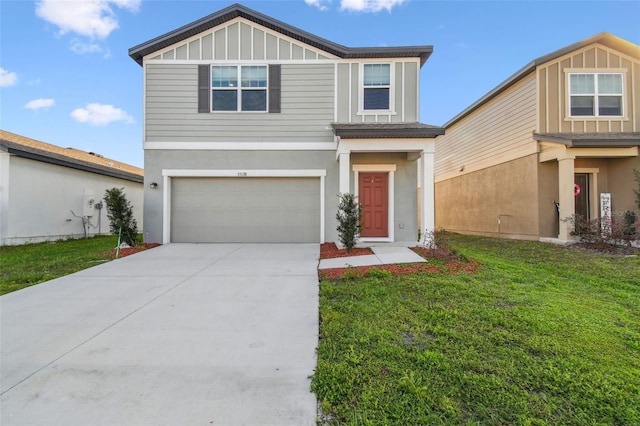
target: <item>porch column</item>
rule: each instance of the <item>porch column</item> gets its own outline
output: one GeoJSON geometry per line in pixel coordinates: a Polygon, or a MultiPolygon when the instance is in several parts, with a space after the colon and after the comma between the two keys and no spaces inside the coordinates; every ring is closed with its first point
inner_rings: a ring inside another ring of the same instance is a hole
{"type": "Polygon", "coordinates": [[[339,153],[339,190],[341,194],[350,193],[350,175],[349,177],[350,169],[350,153],[339,153]]]}
{"type": "Polygon", "coordinates": [[[571,239],[571,233],[573,229],[573,224],[566,219],[572,218],[575,213],[574,184],[574,157],[558,158],[559,190],[559,232],[558,239],[565,242],[571,239]]]}
{"type": "Polygon", "coordinates": [[[422,194],[421,195],[421,232],[429,233],[435,229],[435,212],[434,167],[434,153],[422,151],[420,158],[420,165],[422,174],[421,179],[422,194]]]}

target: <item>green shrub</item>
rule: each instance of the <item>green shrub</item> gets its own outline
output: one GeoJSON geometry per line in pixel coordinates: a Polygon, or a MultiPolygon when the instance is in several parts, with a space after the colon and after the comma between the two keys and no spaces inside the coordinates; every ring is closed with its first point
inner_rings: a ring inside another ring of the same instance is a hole
{"type": "Polygon", "coordinates": [[[356,244],[358,238],[360,234],[361,226],[361,219],[362,213],[360,205],[358,204],[355,196],[350,193],[340,194],[339,212],[336,214],[336,218],[339,224],[337,228],[340,241],[345,247],[348,252],[350,252],[356,244]]]}
{"type": "Polygon", "coordinates": [[[110,233],[117,235],[121,232],[121,237],[122,241],[133,247],[138,244],[138,237],[137,222],[133,216],[133,209],[131,205],[123,191],[124,189],[113,188],[105,191],[105,196],[104,198],[107,210],[107,216],[110,222],[110,233]]]}

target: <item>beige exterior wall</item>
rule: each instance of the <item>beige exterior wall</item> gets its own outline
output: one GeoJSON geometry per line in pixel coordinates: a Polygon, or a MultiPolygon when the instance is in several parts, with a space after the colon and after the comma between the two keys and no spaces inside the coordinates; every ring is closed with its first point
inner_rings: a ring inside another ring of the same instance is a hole
{"type": "Polygon", "coordinates": [[[538,164],[538,216],[540,237],[551,238],[557,238],[559,231],[559,214],[555,203],[559,202],[559,183],[558,161],[550,161],[538,164]]]}
{"type": "Polygon", "coordinates": [[[436,219],[436,227],[456,232],[513,238],[537,239],[539,234],[538,217],[538,187],[537,183],[538,162],[537,155],[533,154],[528,156],[436,183],[435,187],[436,219]]]}
{"type": "Polygon", "coordinates": [[[594,44],[581,49],[577,50],[548,63],[542,65],[537,68],[538,96],[540,100],[538,133],[545,133],[635,132],[640,130],[640,91],[633,89],[640,81],[640,62],[636,59],[631,58],[621,54],[615,50],[600,44],[594,44]],[[623,76],[623,118],[571,118],[569,113],[568,76],[569,72],[621,72],[623,76]]]}
{"type": "Polygon", "coordinates": [[[456,177],[533,154],[537,151],[536,142],[531,137],[536,125],[536,75],[532,73],[516,84],[446,130],[446,135],[436,138],[436,159],[435,164],[436,182],[446,179],[456,177]]]}

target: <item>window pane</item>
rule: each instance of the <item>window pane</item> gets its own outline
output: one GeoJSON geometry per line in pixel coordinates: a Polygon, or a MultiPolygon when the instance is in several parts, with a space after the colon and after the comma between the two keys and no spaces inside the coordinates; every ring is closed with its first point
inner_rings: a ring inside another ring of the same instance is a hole
{"type": "Polygon", "coordinates": [[[364,110],[389,110],[389,88],[376,88],[374,89],[364,89],[364,110]]]}
{"type": "Polygon", "coordinates": [[[598,110],[600,116],[622,116],[622,96],[599,96],[598,100],[599,108],[599,112],[598,110]]]}
{"type": "Polygon", "coordinates": [[[594,97],[588,96],[571,96],[571,116],[594,116],[594,97]]]}
{"type": "Polygon", "coordinates": [[[619,74],[598,74],[598,88],[599,94],[622,94],[622,76],[619,74]]]}
{"type": "Polygon", "coordinates": [[[594,74],[570,74],[570,94],[595,94],[594,74]]]}
{"type": "Polygon", "coordinates": [[[242,111],[266,111],[266,101],[267,95],[266,90],[242,90],[242,111]]]}
{"type": "Polygon", "coordinates": [[[237,111],[237,90],[212,90],[212,102],[214,111],[237,111]]]}
{"type": "Polygon", "coordinates": [[[212,87],[237,87],[237,66],[212,66],[212,87]]]}
{"type": "Polygon", "coordinates": [[[390,64],[364,64],[364,86],[386,86],[390,85],[390,64]]]}
{"type": "Polygon", "coordinates": [[[240,71],[242,75],[242,87],[267,87],[267,67],[263,66],[250,66],[242,67],[240,71]]]}

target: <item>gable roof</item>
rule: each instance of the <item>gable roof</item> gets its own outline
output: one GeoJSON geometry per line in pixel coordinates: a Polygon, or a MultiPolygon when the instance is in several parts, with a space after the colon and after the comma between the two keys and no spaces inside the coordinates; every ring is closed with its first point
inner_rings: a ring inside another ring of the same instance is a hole
{"type": "Polygon", "coordinates": [[[460,113],[445,123],[443,127],[447,128],[466,116],[531,73],[535,71],[538,66],[554,60],[574,51],[578,50],[591,44],[598,43],[616,50],[633,58],[640,59],[640,46],[611,34],[606,32],[603,32],[596,35],[565,47],[537,58],[530,62],[460,113]]]}
{"type": "Polygon", "coordinates": [[[133,47],[129,49],[129,56],[141,66],[143,62],[143,57],[157,51],[236,18],[241,17],[262,26],[341,58],[347,59],[368,58],[387,58],[410,57],[420,58],[420,67],[424,64],[433,51],[433,47],[429,45],[419,46],[379,47],[367,47],[349,48],[314,35],[238,4],[234,4],[226,8],[167,33],[133,47]]]}
{"type": "Polygon", "coordinates": [[[15,134],[0,129],[0,150],[16,156],[61,166],[127,180],[137,182],[143,182],[143,169],[124,163],[104,157],[98,154],[83,151],[73,148],[64,148],[15,134]]]}

